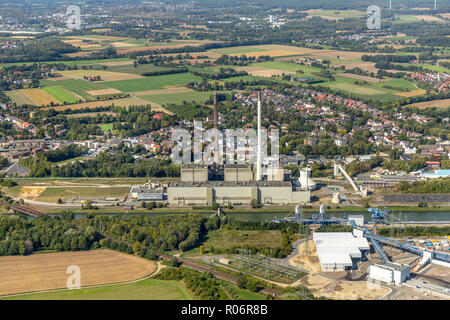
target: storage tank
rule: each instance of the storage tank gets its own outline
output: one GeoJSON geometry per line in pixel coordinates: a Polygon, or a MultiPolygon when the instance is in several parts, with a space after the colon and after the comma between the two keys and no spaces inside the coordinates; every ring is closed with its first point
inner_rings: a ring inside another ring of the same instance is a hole
{"type": "Polygon", "coordinates": [[[308,190],[312,190],[316,189],[316,184],[311,178],[311,169],[309,168],[302,168],[304,169],[300,169],[300,176],[298,180],[298,181],[300,185],[301,189],[308,190]]]}

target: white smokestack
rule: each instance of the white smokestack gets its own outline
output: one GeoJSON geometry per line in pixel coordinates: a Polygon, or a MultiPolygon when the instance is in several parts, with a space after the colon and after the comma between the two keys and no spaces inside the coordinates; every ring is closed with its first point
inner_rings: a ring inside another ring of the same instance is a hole
{"type": "Polygon", "coordinates": [[[392,0],[390,0],[389,8],[392,9],[392,0]]]}
{"type": "Polygon", "coordinates": [[[262,154],[262,148],[261,144],[262,144],[261,123],[261,92],[258,92],[257,114],[257,165],[256,180],[261,182],[262,178],[262,158],[261,160],[262,154]]]}
{"type": "Polygon", "coordinates": [[[435,0],[434,5],[434,10],[437,10],[437,0],[435,0]]]}

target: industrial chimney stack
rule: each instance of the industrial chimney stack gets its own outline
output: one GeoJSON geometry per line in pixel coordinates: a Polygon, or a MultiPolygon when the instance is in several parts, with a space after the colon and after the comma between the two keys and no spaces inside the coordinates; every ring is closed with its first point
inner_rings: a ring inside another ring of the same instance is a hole
{"type": "Polygon", "coordinates": [[[262,143],[261,122],[262,113],[261,108],[261,92],[258,92],[257,114],[257,165],[256,180],[261,182],[262,178],[262,143]]]}
{"type": "Polygon", "coordinates": [[[215,137],[215,141],[214,162],[217,164],[219,164],[219,154],[218,136],[217,132],[218,128],[218,103],[217,92],[214,92],[214,120],[213,118],[214,123],[215,137]]]}

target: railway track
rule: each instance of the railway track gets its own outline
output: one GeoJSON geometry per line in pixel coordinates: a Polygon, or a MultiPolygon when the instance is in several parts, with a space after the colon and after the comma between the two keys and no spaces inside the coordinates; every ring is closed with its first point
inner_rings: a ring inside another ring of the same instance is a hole
{"type": "MultiPolygon", "coordinates": [[[[228,274],[214,270],[208,267],[188,260],[181,258],[177,257],[177,260],[184,266],[197,271],[204,272],[208,272],[220,279],[231,282],[236,284],[238,279],[228,274]]],[[[267,288],[263,288],[260,292],[266,294],[276,296],[280,296],[284,293],[279,292],[279,291],[267,288]]],[[[120,240],[101,234],[104,237],[110,239],[119,243],[126,243],[127,245],[132,246],[132,244],[125,241],[120,240]]],[[[166,260],[171,260],[175,258],[174,256],[163,254],[157,254],[157,256],[162,258],[166,260]]]]}
{"type": "MultiPolygon", "coordinates": [[[[181,258],[177,258],[180,263],[185,266],[192,269],[202,272],[208,272],[212,274],[216,277],[236,284],[238,279],[228,274],[217,271],[203,265],[184,259],[181,258]]],[[[271,289],[267,288],[263,288],[260,292],[266,294],[277,296],[283,295],[282,294],[282,293],[276,290],[271,289]]],[[[162,254],[158,255],[165,259],[172,260],[174,257],[168,255],[162,254]]]]}

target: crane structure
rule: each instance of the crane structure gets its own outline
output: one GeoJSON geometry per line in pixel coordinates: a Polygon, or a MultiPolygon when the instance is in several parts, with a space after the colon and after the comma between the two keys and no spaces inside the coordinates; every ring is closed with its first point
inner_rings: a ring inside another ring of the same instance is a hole
{"type": "Polygon", "coordinates": [[[334,175],[336,176],[340,176],[338,175],[343,174],[346,179],[348,180],[355,192],[356,193],[364,197],[366,197],[368,193],[367,188],[363,188],[362,186],[358,186],[346,171],[343,166],[334,162],[334,175]]]}

